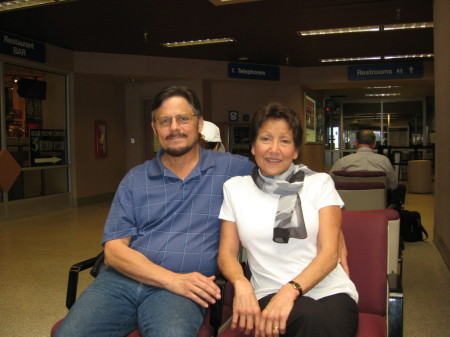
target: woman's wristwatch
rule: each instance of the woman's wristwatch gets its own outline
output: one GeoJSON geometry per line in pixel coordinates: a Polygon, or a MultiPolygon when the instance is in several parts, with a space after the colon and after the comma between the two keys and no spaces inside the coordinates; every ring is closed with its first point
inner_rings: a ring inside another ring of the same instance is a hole
{"type": "Polygon", "coordinates": [[[299,296],[300,298],[303,294],[303,291],[301,285],[298,283],[292,280],[287,283],[291,284],[293,287],[293,288],[299,291],[299,296]]]}

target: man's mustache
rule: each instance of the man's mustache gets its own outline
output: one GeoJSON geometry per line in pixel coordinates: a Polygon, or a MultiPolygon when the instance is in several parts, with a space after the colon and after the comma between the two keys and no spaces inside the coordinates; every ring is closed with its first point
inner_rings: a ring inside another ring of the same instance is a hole
{"type": "Polygon", "coordinates": [[[165,139],[167,140],[178,137],[182,137],[187,138],[187,135],[183,133],[181,133],[173,134],[175,133],[167,135],[165,139]]]}

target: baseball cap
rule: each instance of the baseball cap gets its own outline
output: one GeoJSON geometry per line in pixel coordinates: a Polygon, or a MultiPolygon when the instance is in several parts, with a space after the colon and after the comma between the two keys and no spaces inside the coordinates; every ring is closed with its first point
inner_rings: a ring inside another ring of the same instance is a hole
{"type": "Polygon", "coordinates": [[[225,152],[225,149],[222,143],[221,137],[220,134],[220,130],[214,123],[207,121],[203,121],[203,128],[201,132],[206,142],[215,142],[220,143],[218,151],[223,152],[225,152]]]}

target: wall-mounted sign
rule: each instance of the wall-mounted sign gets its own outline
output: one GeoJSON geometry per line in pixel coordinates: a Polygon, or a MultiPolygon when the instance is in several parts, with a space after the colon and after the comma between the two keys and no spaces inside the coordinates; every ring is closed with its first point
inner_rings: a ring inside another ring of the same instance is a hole
{"type": "Polygon", "coordinates": [[[258,65],[247,64],[239,63],[228,63],[228,76],[231,78],[252,79],[257,80],[264,80],[279,81],[280,77],[280,71],[279,67],[272,66],[258,65]]]}
{"type": "Polygon", "coordinates": [[[304,97],[304,111],[305,117],[304,121],[306,134],[306,143],[315,143],[316,141],[316,104],[315,100],[314,100],[305,94],[304,97]]]}
{"type": "Polygon", "coordinates": [[[66,164],[66,130],[44,129],[30,129],[30,157],[32,166],[41,166],[64,165],[66,164]]]}
{"type": "Polygon", "coordinates": [[[228,110],[229,121],[233,122],[237,122],[239,118],[239,114],[238,111],[234,110],[230,110],[229,112],[228,110]]]}
{"type": "Polygon", "coordinates": [[[391,64],[383,64],[361,65],[352,65],[348,67],[348,80],[375,80],[396,79],[400,79],[423,78],[423,63],[393,63],[391,64]]]}
{"type": "Polygon", "coordinates": [[[45,45],[42,43],[20,37],[16,35],[3,32],[0,32],[0,53],[12,56],[23,58],[29,60],[36,61],[44,63],[46,60],[46,52],[45,45]]]}

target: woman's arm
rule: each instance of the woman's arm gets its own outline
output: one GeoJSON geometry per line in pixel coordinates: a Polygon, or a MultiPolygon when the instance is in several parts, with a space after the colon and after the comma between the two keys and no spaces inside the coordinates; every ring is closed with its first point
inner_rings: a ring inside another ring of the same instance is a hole
{"type": "Polygon", "coordinates": [[[333,270],[336,266],[338,261],[339,239],[342,217],[340,208],[337,206],[328,206],[319,210],[319,228],[317,246],[317,256],[302,273],[293,280],[302,285],[303,292],[305,293],[311,289],[333,270]]]}
{"type": "MultiPolygon", "coordinates": [[[[319,225],[317,255],[315,259],[298,275],[293,280],[301,285],[303,293],[307,293],[311,289],[330,273],[336,267],[338,260],[339,236],[341,224],[341,211],[339,206],[328,206],[319,210],[319,225]]],[[[278,334],[278,330],[273,329],[278,326],[281,334],[285,333],[287,319],[292,309],[295,299],[301,294],[290,283],[281,288],[275,296],[271,300],[262,313],[259,328],[259,334],[262,336],[270,336],[278,334]]]]}
{"type": "Polygon", "coordinates": [[[238,327],[246,332],[244,334],[249,334],[253,328],[259,324],[260,308],[257,300],[254,294],[254,290],[251,284],[245,276],[242,267],[237,258],[239,253],[240,241],[236,225],[234,222],[222,220],[218,260],[219,269],[227,280],[232,283],[234,287],[233,314],[231,327],[234,328],[238,327]]]}
{"type": "Polygon", "coordinates": [[[105,264],[112,267],[122,274],[139,282],[166,289],[172,292],[189,298],[203,307],[207,307],[211,304],[215,303],[216,299],[220,299],[220,289],[214,282],[214,276],[208,277],[196,272],[182,274],[173,272],[156,264],[151,261],[141,253],[129,247],[131,237],[121,238],[107,241],[104,248],[105,254],[105,264]]]}

